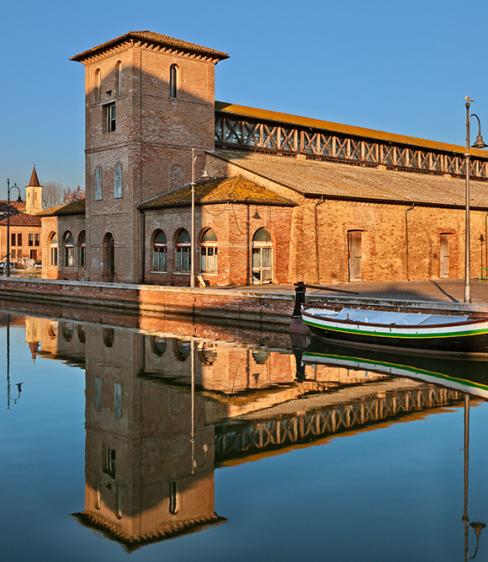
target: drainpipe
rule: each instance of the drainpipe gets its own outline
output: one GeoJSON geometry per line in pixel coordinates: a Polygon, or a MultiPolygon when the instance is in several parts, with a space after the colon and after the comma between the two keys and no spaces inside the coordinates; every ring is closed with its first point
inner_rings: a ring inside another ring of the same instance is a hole
{"type": "Polygon", "coordinates": [[[405,267],[406,277],[407,281],[410,281],[409,274],[409,243],[408,220],[408,213],[414,209],[415,205],[414,204],[405,210],[405,261],[406,259],[405,267]]]}
{"type": "Polygon", "coordinates": [[[141,246],[142,252],[141,251],[142,259],[140,278],[140,282],[145,284],[145,267],[146,253],[145,224],[145,212],[146,211],[142,210],[141,226],[142,234],[141,238],[142,242],[141,246]]]}
{"type": "Polygon", "coordinates": [[[485,218],[485,263],[484,267],[488,269],[488,213],[486,213],[485,218]]]}
{"type": "Polygon", "coordinates": [[[320,266],[319,243],[319,235],[318,220],[317,207],[326,202],[322,197],[321,200],[315,203],[314,208],[315,245],[316,270],[316,283],[320,283],[320,266]]]}

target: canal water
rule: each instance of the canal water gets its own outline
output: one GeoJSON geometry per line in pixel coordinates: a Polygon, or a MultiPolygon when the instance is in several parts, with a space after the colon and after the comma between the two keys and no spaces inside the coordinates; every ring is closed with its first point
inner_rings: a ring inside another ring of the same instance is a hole
{"type": "Polygon", "coordinates": [[[287,334],[197,323],[184,319],[125,318],[57,310],[6,312],[5,303],[0,318],[0,476],[1,490],[0,561],[71,561],[250,561],[326,560],[337,561],[439,561],[488,560],[488,447],[487,367],[481,362],[440,362],[379,355],[304,342],[291,342],[287,334]],[[85,320],[59,319],[62,314],[85,320]]]}

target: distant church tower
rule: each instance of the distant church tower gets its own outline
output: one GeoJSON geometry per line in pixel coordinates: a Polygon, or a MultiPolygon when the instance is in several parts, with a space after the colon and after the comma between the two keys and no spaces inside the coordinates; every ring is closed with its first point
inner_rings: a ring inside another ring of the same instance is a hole
{"type": "Polygon", "coordinates": [[[26,187],[26,205],[25,212],[29,214],[35,214],[43,209],[42,199],[43,193],[43,189],[39,182],[39,181],[35,166],[34,165],[32,172],[29,183],[26,187]]]}

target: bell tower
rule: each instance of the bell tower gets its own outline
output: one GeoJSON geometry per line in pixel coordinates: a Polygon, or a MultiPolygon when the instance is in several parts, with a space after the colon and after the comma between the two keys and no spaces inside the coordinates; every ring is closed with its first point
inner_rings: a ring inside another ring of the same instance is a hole
{"type": "Polygon", "coordinates": [[[34,165],[29,182],[29,183],[26,187],[26,205],[25,212],[29,214],[34,214],[38,212],[42,211],[43,207],[42,200],[43,193],[43,189],[39,182],[37,171],[34,165]]]}
{"type": "Polygon", "coordinates": [[[143,279],[144,230],[142,216],[137,206],[145,200],[170,190],[173,176],[177,176],[180,183],[191,182],[192,148],[196,155],[195,172],[198,176],[203,170],[205,151],[214,149],[215,122],[214,95],[214,67],[219,61],[229,57],[226,53],[149,31],[132,31],[70,58],[85,66],[86,149],[86,209],[88,278],[93,281],[140,283],[143,279]]]}

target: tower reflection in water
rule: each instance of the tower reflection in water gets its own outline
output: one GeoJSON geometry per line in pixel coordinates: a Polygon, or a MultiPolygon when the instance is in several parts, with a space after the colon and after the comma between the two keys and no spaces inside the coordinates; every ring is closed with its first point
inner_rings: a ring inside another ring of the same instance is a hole
{"type": "Polygon", "coordinates": [[[235,462],[253,461],[261,456],[301,444],[312,443],[343,432],[374,429],[375,425],[421,414],[451,405],[462,405],[464,397],[462,390],[397,376],[374,369],[368,364],[334,360],[302,362],[302,352],[289,348],[286,337],[264,347],[260,337],[247,334],[239,343],[223,330],[219,340],[204,338],[188,323],[166,321],[155,336],[128,329],[41,318],[25,317],[26,338],[34,360],[37,354],[85,367],[86,374],[85,508],[75,515],[84,525],[100,530],[129,549],[180,534],[196,531],[225,521],[225,514],[216,514],[214,498],[214,472],[217,467],[235,462]]]}

